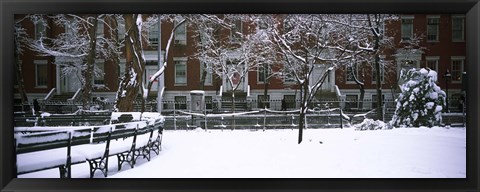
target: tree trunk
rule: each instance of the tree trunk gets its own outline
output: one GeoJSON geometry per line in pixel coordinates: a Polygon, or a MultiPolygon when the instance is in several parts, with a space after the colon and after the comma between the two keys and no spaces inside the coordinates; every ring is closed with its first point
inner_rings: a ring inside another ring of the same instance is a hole
{"type": "Polygon", "coordinates": [[[305,84],[301,84],[301,104],[299,118],[299,134],[298,143],[299,145],[302,141],[303,137],[303,130],[305,126],[305,114],[308,108],[307,98],[308,92],[308,83],[303,83],[305,84]]]}
{"type": "MultiPolygon", "coordinates": [[[[374,49],[375,65],[375,69],[376,69],[375,73],[376,79],[375,77],[376,83],[376,90],[377,94],[376,98],[377,100],[376,113],[377,120],[383,120],[383,110],[382,105],[383,107],[382,100],[382,84],[380,74],[381,74],[380,67],[380,59],[379,52],[381,36],[377,35],[379,31],[380,31],[378,27],[379,25],[379,21],[377,20],[373,21],[377,23],[375,27],[372,23],[372,19],[369,15],[368,18],[369,25],[374,35],[374,46],[373,51],[374,49]]],[[[379,15],[375,15],[376,19],[379,15]]]]}
{"type": "MultiPolygon", "coordinates": [[[[382,88],[381,83],[382,85],[380,74],[380,59],[378,54],[376,54],[375,57],[375,64],[376,72],[375,70],[376,76],[376,87],[377,97],[376,95],[377,100],[377,104],[376,108],[377,114],[377,120],[383,120],[382,94],[382,88]]],[[[376,44],[380,43],[379,42],[378,38],[376,41],[376,44]]]]}
{"type": "Polygon", "coordinates": [[[204,90],[205,83],[207,72],[207,66],[205,62],[203,62],[203,69],[200,81],[200,86],[199,84],[200,90],[204,90]]]}
{"type": "Polygon", "coordinates": [[[139,15],[135,14],[124,14],[125,23],[125,27],[127,30],[125,41],[125,54],[126,62],[125,75],[120,83],[119,88],[117,92],[117,98],[115,106],[115,111],[125,112],[134,110],[134,102],[138,93],[142,80],[144,69],[145,63],[142,52],[141,41],[139,34],[138,27],[136,23],[136,20],[139,15]]]}
{"type": "Polygon", "coordinates": [[[19,60],[19,56],[17,52],[17,40],[15,37],[14,42],[15,40],[14,47],[15,45],[14,52],[15,60],[16,72],[17,88],[21,98],[22,107],[22,111],[26,111],[27,109],[25,105],[27,102],[28,104],[28,100],[24,86],[24,81],[22,68],[22,64],[20,64],[19,60]]]}
{"type": "Polygon", "coordinates": [[[267,98],[268,91],[269,85],[269,78],[267,78],[267,71],[268,67],[266,63],[265,62],[263,67],[264,69],[264,97],[263,105],[264,107],[262,108],[266,108],[267,98]]]}
{"type": "Polygon", "coordinates": [[[95,14],[95,16],[93,16],[93,21],[89,21],[93,24],[91,25],[87,25],[87,30],[90,37],[91,37],[89,43],[89,49],[86,64],[86,66],[82,68],[81,73],[84,78],[84,82],[82,82],[83,87],[82,88],[82,100],[81,98],[83,108],[84,110],[89,109],[91,100],[93,79],[93,73],[95,61],[96,45],[96,30],[98,21],[95,14]]]}
{"type": "Polygon", "coordinates": [[[360,97],[358,101],[358,105],[359,109],[363,109],[364,99],[365,94],[365,90],[364,85],[359,84],[360,93],[360,97]]]}
{"type": "MultiPolygon", "coordinates": [[[[232,91],[232,102],[231,100],[232,106],[232,113],[235,113],[235,91],[232,91]]],[[[232,115],[233,125],[233,129],[235,129],[236,124],[235,119],[235,115],[232,115]]]]}

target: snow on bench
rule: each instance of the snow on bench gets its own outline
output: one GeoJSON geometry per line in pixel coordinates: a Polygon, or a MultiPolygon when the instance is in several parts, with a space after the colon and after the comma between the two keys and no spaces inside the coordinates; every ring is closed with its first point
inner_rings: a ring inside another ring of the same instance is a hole
{"type": "Polygon", "coordinates": [[[53,131],[29,134],[15,134],[15,138],[17,157],[16,165],[17,167],[17,174],[21,174],[54,168],[59,168],[61,178],[71,177],[71,165],[85,161],[85,157],[82,155],[71,151],[72,131],[60,130],[62,131],[53,131]]]}
{"type": "MultiPolygon", "coordinates": [[[[90,163],[90,177],[92,177],[95,171],[100,170],[106,177],[108,172],[108,157],[113,156],[117,156],[118,160],[118,169],[120,170],[123,163],[127,162],[133,168],[138,157],[141,156],[150,160],[150,152],[153,151],[158,155],[160,150],[164,119],[159,113],[144,113],[143,121],[137,121],[100,126],[95,126],[73,127],[69,126],[63,127],[46,127],[24,128],[17,128],[15,136],[17,155],[17,174],[21,174],[54,168],[59,168],[61,178],[71,177],[71,165],[86,162],[90,163]]],[[[140,116],[134,113],[132,119],[140,120],[140,116]]]]}

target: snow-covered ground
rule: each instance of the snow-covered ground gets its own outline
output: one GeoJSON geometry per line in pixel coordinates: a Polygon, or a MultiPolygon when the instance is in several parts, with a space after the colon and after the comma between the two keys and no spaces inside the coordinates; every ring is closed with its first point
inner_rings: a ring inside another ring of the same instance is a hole
{"type": "MultiPolygon", "coordinates": [[[[140,160],[134,169],[124,165],[121,171],[117,173],[116,158],[110,158],[109,178],[386,178],[466,178],[466,128],[451,128],[435,127],[433,128],[398,128],[390,130],[379,130],[357,131],[353,128],[339,129],[305,129],[303,144],[297,144],[298,130],[280,130],[254,131],[248,130],[222,131],[218,130],[164,131],[163,148],[159,155],[154,155],[152,161],[140,160]]],[[[89,178],[88,164],[73,165],[72,172],[72,177],[89,178]]],[[[51,177],[58,178],[58,168],[29,174],[21,175],[20,178],[37,177],[51,177]]],[[[104,178],[98,171],[95,178],[104,178]]]]}

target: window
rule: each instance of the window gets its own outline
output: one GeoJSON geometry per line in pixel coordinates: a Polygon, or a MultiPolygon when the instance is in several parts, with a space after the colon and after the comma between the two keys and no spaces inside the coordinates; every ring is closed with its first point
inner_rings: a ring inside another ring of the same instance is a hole
{"type": "Polygon", "coordinates": [[[436,71],[438,74],[438,67],[439,57],[433,56],[428,56],[430,57],[426,57],[426,67],[427,67],[432,70],[436,71]]]}
{"type": "Polygon", "coordinates": [[[292,73],[294,72],[287,72],[284,76],[284,83],[287,84],[293,84],[297,81],[296,80],[293,74],[292,73]]]}
{"type": "Polygon", "coordinates": [[[35,38],[36,40],[40,40],[40,38],[46,35],[46,31],[45,24],[42,20],[39,20],[39,22],[38,20],[36,24],[35,22],[35,38]]]}
{"type": "Polygon", "coordinates": [[[455,42],[463,42],[464,40],[465,21],[465,17],[463,16],[453,16],[452,19],[452,41],[455,42]]]}
{"type": "Polygon", "coordinates": [[[440,17],[438,16],[432,16],[427,18],[427,41],[432,42],[440,41],[439,40],[439,31],[440,17]]]}
{"type": "Polygon", "coordinates": [[[68,21],[69,21],[68,23],[64,25],[64,29],[65,33],[66,34],[70,36],[74,34],[74,25],[71,23],[74,23],[74,19],[69,18],[68,21]]]}
{"type": "Polygon", "coordinates": [[[209,110],[213,109],[213,97],[211,96],[205,96],[205,101],[206,109],[211,109],[209,110]]]}
{"type": "Polygon", "coordinates": [[[126,31],[125,28],[125,23],[123,19],[120,19],[117,21],[118,25],[117,29],[118,31],[118,39],[121,40],[119,41],[124,40],[126,31]]]}
{"type": "MultiPolygon", "coordinates": [[[[174,36],[175,44],[179,44],[186,45],[186,21],[185,21],[176,28],[174,36]]],[[[177,26],[178,24],[181,20],[179,20],[174,22],[174,26],[177,26]]]]}
{"type": "MultiPolygon", "coordinates": [[[[212,73],[208,68],[206,69],[207,71],[205,79],[204,85],[212,85],[213,83],[212,73]]],[[[205,65],[202,60],[200,66],[200,77],[202,78],[203,73],[204,71],[205,65]]]]}
{"type": "Polygon", "coordinates": [[[242,21],[239,19],[238,19],[233,22],[234,25],[232,29],[231,30],[231,35],[232,41],[237,42],[241,40],[242,36],[242,21]]]}
{"type": "Polygon", "coordinates": [[[413,17],[402,17],[401,22],[401,35],[402,41],[407,41],[412,39],[413,37],[413,17]]]}
{"type": "MultiPolygon", "coordinates": [[[[372,95],[372,109],[376,108],[377,106],[377,95],[372,95]]],[[[386,100],[385,99],[385,95],[382,95],[382,101],[386,100]]]]}
{"type": "Polygon", "coordinates": [[[345,106],[346,104],[345,108],[348,110],[351,110],[353,108],[358,108],[358,96],[356,95],[346,95],[346,99],[345,106]]]}
{"type": "Polygon", "coordinates": [[[355,75],[358,79],[358,71],[356,65],[351,65],[353,66],[346,66],[346,81],[352,83],[350,82],[355,82],[355,75]]]}
{"type": "Polygon", "coordinates": [[[187,109],[187,97],[185,96],[176,96],[174,97],[175,103],[175,109],[187,109]]]}
{"type": "Polygon", "coordinates": [[[96,33],[97,37],[103,37],[104,35],[104,23],[100,21],[98,21],[97,26],[96,33]]]}
{"type": "Polygon", "coordinates": [[[93,79],[94,81],[94,85],[103,85],[105,84],[104,80],[105,72],[104,68],[105,66],[105,60],[98,60],[95,62],[94,75],[93,79]]]}
{"type": "Polygon", "coordinates": [[[269,99],[270,101],[270,95],[267,95],[266,99],[264,96],[265,95],[258,95],[257,98],[258,98],[257,102],[258,108],[270,108],[270,104],[269,99]]]}
{"type": "Polygon", "coordinates": [[[465,58],[463,57],[452,57],[451,64],[451,81],[454,82],[461,82],[462,75],[464,64],[465,58]]]}
{"type": "Polygon", "coordinates": [[[48,74],[47,76],[48,68],[48,64],[47,60],[36,60],[34,61],[35,67],[35,81],[36,79],[35,86],[38,88],[46,88],[47,86],[48,74]]]}
{"type": "Polygon", "coordinates": [[[157,22],[156,24],[155,24],[149,29],[148,34],[148,40],[151,46],[153,46],[158,45],[159,41],[159,26],[157,22]]]}
{"type": "Polygon", "coordinates": [[[264,67],[258,67],[257,70],[257,82],[260,83],[266,83],[266,81],[268,78],[270,74],[270,71],[268,65],[266,70],[264,67]]]}
{"type": "Polygon", "coordinates": [[[175,84],[186,85],[187,83],[187,72],[186,63],[186,59],[175,59],[174,57],[175,73],[175,84]]]}
{"type": "Polygon", "coordinates": [[[291,108],[295,109],[296,107],[295,95],[284,95],[284,101],[285,99],[287,109],[291,108]]]}

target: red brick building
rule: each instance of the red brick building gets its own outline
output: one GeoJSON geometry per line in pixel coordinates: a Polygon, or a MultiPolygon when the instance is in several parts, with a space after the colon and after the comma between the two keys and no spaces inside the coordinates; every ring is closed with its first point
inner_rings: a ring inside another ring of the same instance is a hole
{"type": "MultiPolygon", "coordinates": [[[[465,36],[465,15],[435,14],[430,15],[420,14],[414,15],[401,15],[399,20],[386,24],[386,32],[393,35],[396,48],[385,52],[382,58],[392,61],[392,65],[383,69],[383,75],[382,91],[385,99],[391,99],[394,95],[400,68],[417,67],[428,67],[438,72],[438,83],[443,90],[446,86],[446,82],[443,76],[448,70],[452,78],[448,83],[449,97],[457,97],[461,90],[461,75],[465,70],[466,41],[465,36]],[[407,41],[423,34],[423,39],[419,45],[426,48],[413,53],[402,48],[407,41]]],[[[165,87],[163,101],[190,101],[190,90],[199,90],[202,68],[201,62],[197,59],[191,57],[196,51],[195,44],[197,40],[192,27],[187,24],[182,24],[175,32],[175,37],[167,61],[168,65],[162,78],[152,86],[151,98],[156,98],[159,91],[159,83],[165,87]]],[[[23,69],[24,84],[29,99],[38,98],[44,98],[53,90],[53,95],[66,95],[70,98],[81,87],[75,75],[61,76],[61,67],[54,64],[55,58],[41,56],[29,50],[25,50],[20,58],[23,69]]],[[[144,79],[151,77],[159,68],[159,43],[163,56],[174,22],[162,22],[161,26],[153,26],[147,34],[148,44],[144,48],[144,54],[146,61],[146,70],[144,79]]],[[[96,59],[96,66],[104,71],[104,76],[95,77],[94,82],[95,87],[93,97],[99,97],[106,98],[113,102],[118,87],[119,79],[124,70],[125,59],[121,59],[118,67],[108,60],[96,59]]],[[[340,98],[353,99],[358,99],[360,94],[358,86],[347,77],[345,67],[330,74],[320,93],[327,98],[337,98],[340,93],[340,98]]],[[[239,91],[238,98],[246,100],[263,99],[264,87],[263,70],[257,70],[248,73],[239,91]]],[[[268,98],[273,100],[290,99],[298,98],[299,92],[294,84],[274,78],[269,83],[268,98]]],[[[207,103],[227,97],[228,88],[225,81],[213,74],[207,74],[204,88],[207,103]]],[[[34,24],[28,20],[21,21],[21,25],[27,29],[27,33],[33,38],[41,34],[52,37],[61,33],[66,29],[54,25],[52,21],[47,19],[47,28],[40,24],[34,24]]],[[[365,89],[365,100],[375,100],[375,81],[373,81],[371,67],[366,67],[359,70],[364,70],[365,89]]],[[[255,25],[251,23],[240,22],[235,29],[246,33],[255,25]]],[[[99,22],[96,35],[108,35],[108,31],[103,23],[99,22]]],[[[251,108],[259,107],[258,102],[252,102],[251,108]]],[[[229,30],[221,32],[227,36],[232,34],[229,30]]],[[[172,108],[170,104],[165,104],[164,108],[172,108]]],[[[324,69],[319,66],[318,71],[323,73],[324,69]]],[[[17,15],[17,19],[22,19],[23,15],[17,15]]],[[[124,33],[124,29],[119,29],[119,33],[124,33]]],[[[270,106],[279,109],[280,105],[270,106]]],[[[15,99],[20,97],[16,94],[15,99]]],[[[363,107],[373,107],[367,105],[363,107]]]]}

